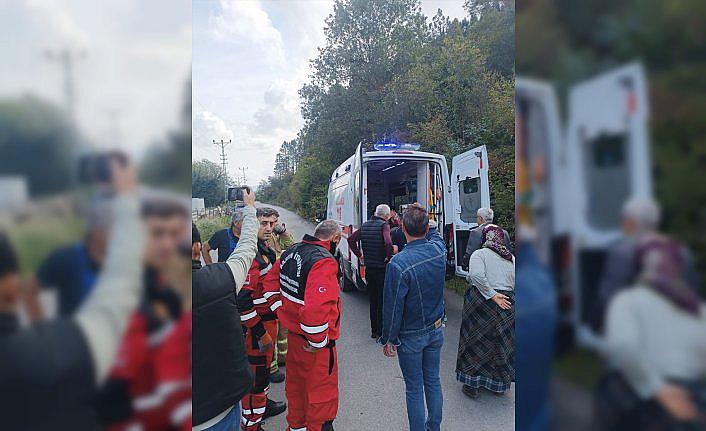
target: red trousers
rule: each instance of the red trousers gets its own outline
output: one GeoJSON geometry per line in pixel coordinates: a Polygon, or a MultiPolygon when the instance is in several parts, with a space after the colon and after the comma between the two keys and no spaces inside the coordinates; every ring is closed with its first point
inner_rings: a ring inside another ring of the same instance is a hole
{"type": "Polygon", "coordinates": [[[338,375],[337,354],[335,346],[324,347],[313,353],[305,351],[303,347],[309,344],[301,335],[289,332],[288,336],[287,374],[285,389],[288,405],[287,421],[289,426],[288,431],[296,431],[304,428],[308,431],[321,431],[327,423],[331,423],[336,417],[338,405],[338,375]]]}
{"type": "MultiPolygon", "coordinates": [[[[271,349],[266,352],[261,352],[258,347],[258,340],[252,334],[249,329],[245,336],[246,350],[253,375],[255,376],[253,388],[250,393],[243,398],[241,402],[242,410],[241,429],[245,431],[254,431],[259,429],[266,408],[267,392],[269,389],[270,367],[275,350],[271,349]]],[[[276,320],[262,322],[265,329],[272,339],[276,341],[278,328],[276,320]]]]}

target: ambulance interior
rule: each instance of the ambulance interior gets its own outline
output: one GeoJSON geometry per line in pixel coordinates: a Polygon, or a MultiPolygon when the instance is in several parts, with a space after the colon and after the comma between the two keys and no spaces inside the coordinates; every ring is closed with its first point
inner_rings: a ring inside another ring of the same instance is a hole
{"type": "Polygon", "coordinates": [[[424,161],[397,159],[380,159],[369,161],[366,166],[367,172],[367,208],[365,219],[370,218],[378,204],[386,203],[401,216],[403,208],[407,205],[417,202],[429,210],[431,219],[439,221],[439,225],[443,226],[444,215],[442,172],[439,163],[431,161],[424,161]]]}

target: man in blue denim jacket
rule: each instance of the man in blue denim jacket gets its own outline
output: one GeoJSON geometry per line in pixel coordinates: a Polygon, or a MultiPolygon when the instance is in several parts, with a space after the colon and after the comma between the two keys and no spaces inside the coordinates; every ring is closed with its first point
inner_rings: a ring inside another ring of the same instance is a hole
{"type": "Polygon", "coordinates": [[[405,381],[407,410],[411,431],[439,431],[442,418],[442,407],[443,401],[440,380],[440,356],[443,343],[443,329],[445,317],[444,290],[446,263],[446,247],[433,221],[431,228],[427,211],[417,204],[409,207],[404,213],[402,228],[408,242],[403,251],[393,257],[388,265],[385,280],[383,306],[383,330],[379,342],[384,345],[383,351],[386,356],[393,357],[398,354],[400,367],[405,381]],[[428,414],[425,418],[425,395],[428,414]]]}

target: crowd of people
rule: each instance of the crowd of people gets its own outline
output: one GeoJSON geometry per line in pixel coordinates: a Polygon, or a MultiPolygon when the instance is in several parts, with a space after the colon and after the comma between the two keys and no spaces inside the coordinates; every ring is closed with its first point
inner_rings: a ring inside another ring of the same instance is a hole
{"type": "Polygon", "coordinates": [[[3,429],[105,429],[113,431],[137,429],[162,430],[188,430],[191,426],[191,292],[188,274],[188,224],[190,217],[188,205],[178,198],[163,192],[148,192],[139,189],[134,165],[112,162],[110,183],[104,185],[106,194],[98,197],[88,214],[83,241],[56,250],[40,265],[35,277],[24,286],[14,248],[4,234],[0,242],[0,286],[2,305],[2,333],[0,337],[0,403],[3,407],[3,429]],[[56,307],[50,308],[40,298],[46,289],[54,292],[56,307]],[[22,309],[30,325],[20,324],[22,309]]]}
{"type": "MultiPolygon", "coordinates": [[[[371,337],[382,343],[384,356],[397,357],[405,382],[408,419],[412,431],[441,429],[443,398],[440,380],[441,349],[444,341],[443,329],[446,321],[444,291],[447,260],[447,251],[436,222],[418,203],[406,207],[401,218],[386,204],[379,204],[371,218],[347,238],[350,248],[365,266],[365,278],[370,300],[371,337]]],[[[492,223],[494,214],[491,208],[480,208],[477,213],[478,227],[471,231],[464,259],[467,269],[469,286],[465,295],[456,368],[457,380],[462,383],[462,392],[472,398],[478,398],[481,388],[500,396],[508,391],[515,377],[514,342],[514,287],[515,265],[508,232],[492,223]]]]}
{"type": "MultiPolygon", "coordinates": [[[[336,252],[342,233],[339,223],[326,219],[296,244],[274,209],[265,207],[253,209],[254,197],[247,192],[244,207],[234,210],[230,226],[216,233],[201,247],[201,236],[194,225],[193,287],[194,297],[194,430],[261,430],[264,419],[287,411],[288,430],[332,430],[338,407],[338,365],[336,343],[338,339],[341,313],[336,252]],[[268,398],[269,384],[281,382],[276,367],[286,361],[285,392],[288,404],[268,398]],[[218,262],[209,264],[211,250],[218,250],[218,262]],[[235,310],[240,322],[231,321],[235,310]]],[[[379,205],[370,219],[346,239],[352,251],[365,263],[365,276],[370,299],[371,337],[383,345],[384,356],[398,356],[405,382],[410,430],[440,430],[443,404],[440,379],[440,359],[446,319],[444,295],[447,251],[434,219],[418,204],[407,206],[400,217],[385,204],[379,205]]],[[[469,284],[459,349],[457,375],[467,395],[476,396],[481,387],[502,395],[514,380],[513,315],[514,258],[504,241],[508,233],[492,223],[493,211],[485,207],[479,211],[480,236],[467,251],[470,259],[469,284]],[[474,301],[485,304],[483,320],[476,320],[468,311],[474,301]]]]}

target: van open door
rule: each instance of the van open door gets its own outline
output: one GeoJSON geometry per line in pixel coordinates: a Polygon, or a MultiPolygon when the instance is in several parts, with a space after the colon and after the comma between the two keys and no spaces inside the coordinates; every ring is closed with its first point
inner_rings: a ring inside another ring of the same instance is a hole
{"type": "Polygon", "coordinates": [[[472,149],[454,157],[452,161],[452,174],[450,180],[451,184],[453,211],[452,218],[454,234],[454,251],[456,271],[456,275],[464,276],[468,273],[464,268],[463,258],[471,229],[477,227],[476,217],[478,209],[482,207],[490,207],[490,197],[488,173],[489,164],[485,145],[472,149]]]}
{"type": "Polygon", "coordinates": [[[648,137],[648,98],[645,72],[640,64],[635,63],[612,70],[572,87],[569,94],[566,140],[570,172],[574,173],[571,177],[571,200],[565,203],[572,211],[572,257],[574,261],[572,278],[578,302],[574,308],[576,321],[598,328],[601,323],[600,313],[596,312],[598,305],[598,285],[608,247],[620,237],[621,219],[621,210],[624,203],[631,198],[651,196],[651,167],[648,137]]]}

